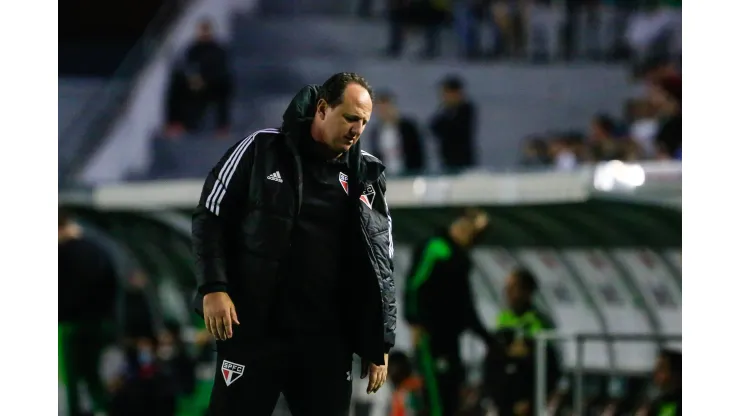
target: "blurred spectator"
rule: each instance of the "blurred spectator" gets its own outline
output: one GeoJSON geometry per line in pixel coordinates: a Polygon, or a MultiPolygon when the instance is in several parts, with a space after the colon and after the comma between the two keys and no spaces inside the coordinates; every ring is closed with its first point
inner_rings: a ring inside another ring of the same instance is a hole
{"type": "Polygon", "coordinates": [[[565,18],[563,30],[564,56],[566,60],[571,60],[579,57],[580,50],[579,39],[592,39],[590,46],[585,44],[586,54],[591,59],[598,57],[598,48],[593,46],[598,45],[599,21],[599,0],[565,0],[565,18]],[[585,29],[587,36],[580,33],[580,29],[585,29]]]}
{"type": "Polygon", "coordinates": [[[99,363],[104,348],[111,342],[118,288],[118,278],[114,262],[109,253],[96,242],[84,236],[81,228],[64,210],[59,210],[58,223],[59,308],[58,312],[60,373],[66,389],[68,412],[69,416],[77,416],[83,413],[80,402],[79,385],[81,381],[85,384],[93,403],[94,411],[102,411],[106,409],[107,399],[104,386],[99,373],[99,363]]]}
{"type": "Polygon", "coordinates": [[[391,382],[393,391],[391,401],[389,416],[433,416],[424,408],[423,389],[423,383],[422,379],[414,375],[411,361],[407,355],[399,351],[395,351],[390,354],[388,366],[389,371],[388,376],[391,382]]]}
{"type": "Polygon", "coordinates": [[[523,155],[519,165],[527,167],[541,167],[550,165],[551,161],[550,153],[547,142],[542,138],[537,137],[526,141],[523,151],[523,155]]]}
{"type": "Polygon", "coordinates": [[[481,52],[479,35],[482,24],[488,17],[488,0],[453,0],[453,5],[452,12],[454,24],[461,48],[461,55],[465,58],[476,58],[480,56],[481,52]]]}
{"type": "Polygon", "coordinates": [[[639,63],[643,62],[654,56],[675,56],[680,54],[681,20],[680,3],[677,8],[673,1],[649,0],[643,9],[632,14],[627,25],[625,36],[630,47],[633,59],[639,63]]]}
{"type": "Polygon", "coordinates": [[[636,66],[636,78],[645,80],[648,84],[657,82],[661,79],[671,76],[680,76],[680,72],[675,64],[669,57],[660,55],[650,57],[650,58],[644,62],[640,63],[636,66]]]}
{"type": "Polygon", "coordinates": [[[411,271],[407,279],[405,294],[405,317],[411,327],[415,356],[427,390],[426,405],[432,415],[453,415],[458,410],[461,389],[465,380],[465,372],[460,355],[459,335],[466,329],[472,330],[489,345],[491,338],[478,316],[472,297],[469,279],[471,268],[470,250],[479,240],[488,225],[488,215],[482,210],[470,209],[451,224],[448,229],[424,242],[414,253],[411,271]]]}
{"type": "MultiPolygon", "coordinates": [[[[495,402],[500,416],[515,415],[520,416],[533,414],[534,404],[535,369],[537,365],[534,354],[535,345],[534,338],[537,333],[554,329],[554,325],[548,316],[535,307],[533,298],[538,287],[534,274],[525,269],[516,269],[507,277],[505,292],[508,308],[500,313],[497,320],[496,340],[503,348],[501,353],[496,349],[490,349],[486,362],[486,382],[487,390],[495,402]]],[[[548,397],[555,391],[561,375],[559,355],[551,343],[547,347],[547,357],[546,380],[548,397]]]]}
{"type": "Polygon", "coordinates": [[[200,127],[203,118],[211,104],[215,105],[216,110],[217,126],[220,133],[227,134],[230,123],[230,102],[233,88],[226,50],[215,39],[210,21],[202,21],[199,26],[196,39],[187,49],[182,59],[175,67],[172,73],[167,97],[168,129],[168,135],[172,136],[180,133],[184,130],[193,130],[200,127]]]}
{"type": "Polygon", "coordinates": [[[154,300],[157,295],[152,292],[153,288],[150,285],[147,277],[142,270],[137,270],[131,276],[124,295],[125,314],[123,327],[124,337],[128,346],[143,337],[150,338],[154,338],[157,334],[161,325],[158,321],[158,315],[154,306],[154,300]]]}
{"type": "Polygon", "coordinates": [[[454,171],[472,167],[474,163],[474,138],[477,121],[475,105],[467,99],[464,89],[463,81],[455,76],[449,76],[441,82],[441,107],[433,117],[430,124],[431,131],[440,143],[441,158],[443,166],[446,170],[454,171]]]}
{"type": "Polygon", "coordinates": [[[560,29],[562,25],[562,21],[561,14],[554,8],[552,0],[528,0],[523,3],[522,25],[524,25],[525,33],[526,52],[528,59],[534,62],[550,62],[558,58],[559,53],[560,35],[560,29]]]}
{"type": "Polygon", "coordinates": [[[179,397],[191,395],[194,391],[196,382],[195,365],[195,361],[189,354],[181,333],[182,329],[178,323],[172,321],[165,323],[165,329],[160,333],[158,341],[157,356],[163,371],[167,376],[173,380],[175,392],[179,397]]]}
{"type": "Polygon", "coordinates": [[[574,151],[566,137],[557,137],[551,142],[550,147],[551,159],[556,170],[563,171],[573,170],[578,164],[578,160],[574,151]]]}
{"type": "Polygon", "coordinates": [[[637,412],[637,415],[644,416],[680,416],[682,405],[682,353],[670,350],[663,350],[660,353],[656,363],[653,379],[654,386],[657,390],[654,398],[637,412]]]}
{"type": "Polygon", "coordinates": [[[656,116],[655,109],[648,100],[639,99],[629,101],[625,119],[629,126],[629,136],[639,147],[643,155],[647,158],[654,158],[655,154],[655,138],[659,129],[659,122],[656,116]]]}
{"type": "Polygon", "coordinates": [[[407,32],[410,27],[423,27],[425,42],[425,47],[422,53],[423,58],[433,58],[439,54],[439,39],[442,26],[449,12],[449,0],[389,0],[388,10],[389,26],[389,35],[387,53],[390,57],[399,57],[403,51],[407,32]]]}
{"type": "Polygon", "coordinates": [[[410,118],[401,116],[391,93],[379,94],[376,100],[380,123],[369,132],[369,147],[371,152],[384,162],[388,175],[394,175],[413,172],[418,174],[424,170],[424,150],[419,131],[415,122],[410,118]]]}
{"type": "Polygon", "coordinates": [[[495,46],[495,56],[504,57],[520,57],[524,49],[524,33],[522,21],[522,15],[523,13],[521,0],[491,0],[490,9],[494,24],[496,41],[495,46]]]}
{"type": "Polygon", "coordinates": [[[681,99],[682,86],[680,77],[669,75],[650,85],[649,99],[656,108],[661,120],[661,124],[656,137],[655,142],[657,149],[657,155],[659,159],[672,159],[677,157],[682,145],[682,132],[681,99]]]}
{"type": "Polygon", "coordinates": [[[589,137],[589,148],[590,156],[593,161],[607,161],[619,159],[620,153],[619,145],[615,137],[617,127],[616,123],[610,116],[603,114],[597,114],[591,121],[589,137]]]}
{"type": "Polygon", "coordinates": [[[135,343],[127,349],[127,356],[123,371],[119,379],[113,384],[113,399],[109,414],[111,416],[151,415],[164,416],[174,416],[176,412],[176,388],[175,380],[162,371],[162,364],[157,357],[157,339],[144,336],[136,339],[135,343]]]}

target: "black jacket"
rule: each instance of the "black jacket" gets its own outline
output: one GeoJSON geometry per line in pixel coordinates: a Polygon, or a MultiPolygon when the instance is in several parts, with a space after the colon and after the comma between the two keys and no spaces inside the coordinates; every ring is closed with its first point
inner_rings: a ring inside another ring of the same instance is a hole
{"type": "MultiPolygon", "coordinates": [[[[318,97],[318,86],[306,86],[296,95],[283,115],[282,128],[260,130],[233,146],[216,165],[206,179],[199,203],[193,216],[192,233],[199,293],[195,301],[196,308],[202,315],[202,294],[226,290],[234,301],[241,324],[238,329],[249,330],[248,337],[260,337],[266,333],[270,308],[274,302],[280,276],[278,271],[291,243],[291,231],[302,203],[302,180],[301,158],[297,148],[298,139],[307,138],[318,97]]],[[[358,143],[349,151],[348,193],[352,199],[350,253],[342,265],[347,283],[345,300],[347,314],[342,318],[355,353],[377,364],[383,364],[383,356],[395,343],[396,314],[395,287],[393,279],[393,249],[391,220],[385,198],[386,185],[382,163],[372,155],[361,151],[358,143]]]]}
{"type": "Polygon", "coordinates": [[[469,168],[475,164],[475,147],[476,111],[475,105],[471,102],[464,102],[456,106],[443,108],[433,117],[430,126],[432,132],[440,143],[440,152],[444,168],[451,170],[469,168]]]}

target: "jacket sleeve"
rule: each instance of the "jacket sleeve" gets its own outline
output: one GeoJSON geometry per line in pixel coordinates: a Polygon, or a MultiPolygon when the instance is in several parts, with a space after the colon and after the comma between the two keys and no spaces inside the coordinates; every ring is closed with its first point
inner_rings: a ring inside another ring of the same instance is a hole
{"type": "Polygon", "coordinates": [[[198,204],[192,218],[192,244],[195,261],[198,292],[202,294],[227,290],[228,281],[225,270],[224,228],[235,219],[243,209],[246,199],[253,161],[253,142],[255,134],[238,143],[229,150],[209,173],[205,181],[198,204]]]}
{"type": "Polygon", "coordinates": [[[384,328],[385,330],[384,339],[386,347],[386,352],[395,345],[395,336],[397,316],[396,296],[395,292],[394,271],[394,250],[392,230],[392,220],[386,198],[386,182],[385,175],[380,176],[378,183],[380,203],[375,204],[376,208],[382,212],[387,218],[388,224],[387,242],[382,243],[381,251],[384,255],[387,266],[382,278],[382,294],[384,310],[384,328]]]}

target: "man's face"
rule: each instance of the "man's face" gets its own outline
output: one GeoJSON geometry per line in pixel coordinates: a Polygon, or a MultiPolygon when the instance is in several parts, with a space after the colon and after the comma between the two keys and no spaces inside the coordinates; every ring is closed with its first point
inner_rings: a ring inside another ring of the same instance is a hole
{"type": "Polygon", "coordinates": [[[671,380],[671,374],[670,367],[669,363],[667,359],[663,357],[659,357],[657,361],[656,366],[654,370],[654,382],[657,387],[663,389],[668,388],[671,380]]]}
{"type": "Polygon", "coordinates": [[[343,153],[347,151],[358,141],[368,122],[372,113],[373,105],[370,95],[365,88],[357,84],[351,84],[346,87],[342,102],[332,109],[323,99],[318,103],[316,117],[321,134],[321,141],[333,151],[339,153],[343,153]]]}
{"type": "Polygon", "coordinates": [[[507,303],[509,307],[516,307],[519,305],[523,304],[527,296],[525,291],[521,284],[520,285],[519,279],[516,275],[510,274],[507,278],[505,284],[505,294],[507,303]]]}
{"type": "Polygon", "coordinates": [[[458,104],[462,99],[462,92],[454,89],[448,88],[443,87],[441,91],[441,98],[443,105],[448,106],[454,106],[458,104]]]}
{"type": "Polygon", "coordinates": [[[211,24],[204,24],[206,23],[199,25],[198,32],[198,40],[201,42],[207,42],[211,40],[212,38],[212,29],[210,25],[211,24]]]}

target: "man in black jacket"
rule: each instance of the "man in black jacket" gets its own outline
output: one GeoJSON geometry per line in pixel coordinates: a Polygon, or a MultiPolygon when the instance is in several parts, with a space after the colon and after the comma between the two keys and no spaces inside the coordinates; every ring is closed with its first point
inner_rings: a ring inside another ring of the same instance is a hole
{"type": "Polygon", "coordinates": [[[441,90],[442,106],[431,120],[430,129],[439,142],[441,160],[445,170],[455,172],[473,167],[475,163],[475,130],[477,126],[476,113],[476,107],[466,96],[463,81],[455,76],[449,76],[442,81],[441,90]]]}
{"type": "Polygon", "coordinates": [[[426,241],[414,254],[413,266],[407,280],[405,290],[405,317],[411,326],[417,361],[427,390],[426,398],[430,416],[442,416],[453,415],[458,411],[460,394],[465,378],[459,347],[459,337],[464,330],[471,329],[488,344],[491,338],[479,318],[472,298],[469,280],[471,261],[468,251],[474,244],[488,224],[488,218],[484,211],[470,210],[453,222],[447,231],[426,241]]]}
{"type": "Polygon", "coordinates": [[[282,128],[260,130],[232,147],[208,175],[193,220],[193,242],[200,288],[196,306],[201,307],[208,331],[218,338],[218,369],[209,407],[210,415],[230,415],[241,409],[251,415],[271,415],[280,392],[286,397],[293,415],[345,415],[349,411],[352,352],[363,358],[363,377],[369,374],[367,393],[376,392],[386,380],[388,352],[395,342],[396,310],[393,278],[391,221],[385,198],[386,183],[381,162],[373,156],[361,151],[357,143],[372,113],[372,92],[365,79],[354,73],[338,73],[319,86],[309,85],[299,92],[284,113],[282,128]]]}
{"type": "Polygon", "coordinates": [[[104,349],[111,340],[110,328],[114,322],[116,301],[119,291],[118,272],[111,254],[97,241],[84,235],[82,228],[73,220],[69,213],[59,209],[58,218],[58,257],[59,307],[58,311],[60,371],[66,390],[68,414],[74,416],[81,414],[82,408],[79,392],[79,382],[84,382],[92,399],[95,410],[106,410],[107,395],[103,381],[100,376],[100,359],[104,349]]]}

